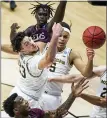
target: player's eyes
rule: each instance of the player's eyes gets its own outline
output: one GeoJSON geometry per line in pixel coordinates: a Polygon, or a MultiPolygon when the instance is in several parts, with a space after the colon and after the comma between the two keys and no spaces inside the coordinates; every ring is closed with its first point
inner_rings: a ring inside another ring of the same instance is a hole
{"type": "Polygon", "coordinates": [[[26,42],[24,43],[26,47],[27,46],[29,45],[29,42],[26,42]]]}
{"type": "Polygon", "coordinates": [[[39,16],[43,16],[41,15],[46,16],[49,14],[45,13],[38,13],[39,16]]]}
{"type": "Polygon", "coordinates": [[[65,35],[65,36],[62,37],[66,39],[69,37],[65,35]]]}

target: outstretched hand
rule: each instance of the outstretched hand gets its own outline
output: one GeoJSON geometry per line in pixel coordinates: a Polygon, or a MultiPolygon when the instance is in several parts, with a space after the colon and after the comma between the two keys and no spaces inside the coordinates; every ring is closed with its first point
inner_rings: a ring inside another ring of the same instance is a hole
{"type": "Polygon", "coordinates": [[[95,53],[93,49],[91,48],[86,48],[87,54],[87,56],[89,60],[93,60],[95,53]]]}
{"type": "Polygon", "coordinates": [[[90,81],[88,81],[85,79],[81,79],[74,87],[74,82],[73,82],[71,87],[72,93],[75,97],[79,97],[81,95],[82,91],[89,87],[90,86],[86,84],[90,81]]]}

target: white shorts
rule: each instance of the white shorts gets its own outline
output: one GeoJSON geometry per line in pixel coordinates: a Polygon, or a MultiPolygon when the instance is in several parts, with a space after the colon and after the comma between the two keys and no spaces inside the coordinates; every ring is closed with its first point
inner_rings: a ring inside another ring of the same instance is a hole
{"type": "Polygon", "coordinates": [[[25,94],[16,86],[15,86],[11,92],[10,95],[14,93],[17,93],[18,95],[23,97],[24,99],[28,101],[31,108],[38,108],[42,109],[41,106],[43,106],[42,103],[42,101],[38,100],[38,101],[33,99],[29,96],[25,94]]]}
{"type": "Polygon", "coordinates": [[[43,107],[42,105],[43,110],[55,110],[61,105],[62,101],[62,100],[61,96],[56,96],[45,93],[44,92],[41,96],[41,98],[40,98],[43,103],[43,107]]]}

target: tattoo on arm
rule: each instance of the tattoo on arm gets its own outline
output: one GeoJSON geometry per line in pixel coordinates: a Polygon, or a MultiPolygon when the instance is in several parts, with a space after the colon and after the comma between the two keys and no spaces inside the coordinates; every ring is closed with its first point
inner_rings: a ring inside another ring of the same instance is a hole
{"type": "Polygon", "coordinates": [[[70,94],[67,100],[58,108],[57,107],[56,114],[58,116],[66,114],[65,113],[65,110],[67,112],[71,106],[75,99],[76,98],[72,95],[74,94],[70,94]]]}

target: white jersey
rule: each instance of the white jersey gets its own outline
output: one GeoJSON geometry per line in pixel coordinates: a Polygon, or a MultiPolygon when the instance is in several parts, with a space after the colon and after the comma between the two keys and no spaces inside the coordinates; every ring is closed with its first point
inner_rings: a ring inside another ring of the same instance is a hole
{"type": "Polygon", "coordinates": [[[18,82],[17,87],[25,94],[36,100],[38,100],[39,96],[40,97],[47,79],[47,73],[45,69],[43,70],[38,69],[38,64],[42,57],[42,55],[36,53],[36,54],[32,56],[26,55],[20,55],[19,64],[20,78],[18,82]]]}
{"type": "MultiPolygon", "coordinates": [[[[51,78],[60,76],[68,74],[71,68],[71,66],[69,62],[69,55],[71,51],[71,49],[69,48],[65,48],[63,51],[59,52],[57,52],[55,58],[54,62],[48,69],[48,78],[51,78]]],[[[63,83],[55,82],[47,82],[45,90],[46,91],[51,94],[54,95],[61,95],[62,90],[63,86],[63,83]]]]}
{"type": "MultiPolygon", "coordinates": [[[[103,75],[101,77],[101,82],[100,87],[99,87],[97,96],[102,97],[107,97],[107,85],[106,74],[106,70],[103,75]]],[[[94,106],[93,109],[93,111],[91,115],[92,118],[106,118],[106,108],[103,108],[99,106],[94,106]]]]}

